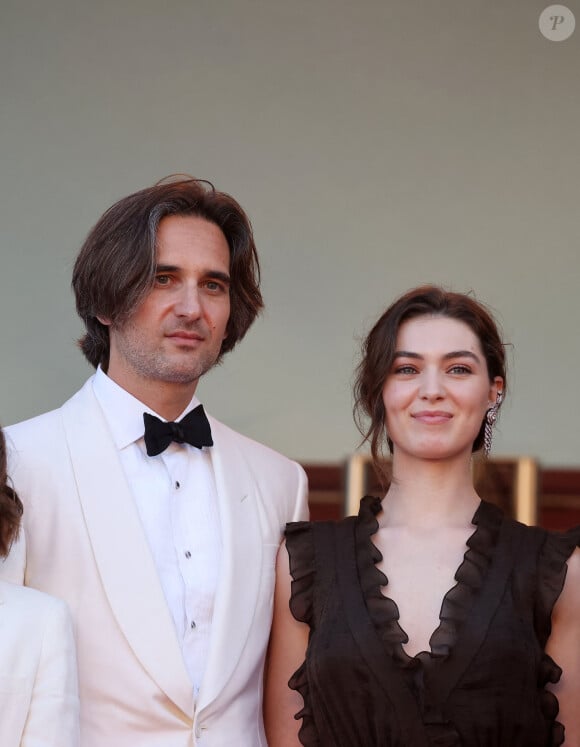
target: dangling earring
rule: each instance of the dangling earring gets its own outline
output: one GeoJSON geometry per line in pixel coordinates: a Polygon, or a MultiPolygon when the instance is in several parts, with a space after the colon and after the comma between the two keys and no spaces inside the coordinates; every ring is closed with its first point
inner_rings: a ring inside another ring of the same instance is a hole
{"type": "Polygon", "coordinates": [[[484,439],[484,453],[487,458],[491,450],[493,434],[493,427],[497,419],[499,408],[503,399],[503,391],[499,391],[497,394],[496,401],[493,406],[488,409],[485,416],[484,439]]]}

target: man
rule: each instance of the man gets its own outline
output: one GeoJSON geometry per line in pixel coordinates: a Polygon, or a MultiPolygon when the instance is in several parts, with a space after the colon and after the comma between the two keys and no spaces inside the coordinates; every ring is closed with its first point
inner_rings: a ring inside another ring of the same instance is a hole
{"type": "Polygon", "coordinates": [[[306,479],[301,467],[206,416],[194,395],[200,378],[243,337],[262,306],[258,261],[249,220],[235,200],[204,182],[183,178],[146,189],[119,201],[104,214],[88,236],[76,260],[72,282],[78,311],[87,328],[80,347],[98,371],[61,409],[9,428],[12,480],[25,505],[23,536],[2,571],[4,575],[66,599],[74,617],[77,639],[81,704],[81,739],[83,747],[253,747],[266,744],[261,715],[262,673],[271,620],[275,557],[285,522],[306,517],[306,479]]]}

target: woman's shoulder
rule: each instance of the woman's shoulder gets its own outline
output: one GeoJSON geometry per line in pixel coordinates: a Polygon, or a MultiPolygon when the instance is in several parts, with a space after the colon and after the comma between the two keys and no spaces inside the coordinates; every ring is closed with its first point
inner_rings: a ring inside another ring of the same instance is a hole
{"type": "Polygon", "coordinates": [[[556,531],[541,527],[524,525],[509,518],[503,518],[503,525],[519,533],[519,551],[516,565],[518,572],[531,581],[534,601],[536,633],[544,646],[548,639],[553,621],[553,615],[558,611],[574,609],[580,616],[580,526],[566,531],[556,531]]]}
{"type": "Polygon", "coordinates": [[[357,516],[347,516],[337,520],[291,522],[286,525],[285,534],[286,544],[289,548],[289,552],[296,547],[305,548],[312,545],[320,535],[331,535],[343,530],[348,526],[357,527],[361,525],[367,525],[376,531],[375,527],[377,514],[382,510],[382,499],[375,496],[366,496],[362,498],[359,505],[359,510],[357,516]]]}

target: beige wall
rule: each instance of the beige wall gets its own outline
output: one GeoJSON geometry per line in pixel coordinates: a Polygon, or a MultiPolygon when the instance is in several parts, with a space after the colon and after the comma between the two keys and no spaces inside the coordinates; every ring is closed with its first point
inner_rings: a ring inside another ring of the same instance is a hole
{"type": "Polygon", "coordinates": [[[575,13],[579,28],[567,42],[548,42],[538,31],[537,18],[547,3],[534,0],[418,0],[414,2],[319,0],[189,0],[105,0],[100,2],[4,0],[0,3],[0,250],[0,344],[2,348],[1,422],[9,423],[57,405],[78,387],[90,371],[73,345],[80,331],[68,285],[72,261],[86,232],[105,208],[117,198],[177,170],[205,177],[240,200],[252,217],[262,260],[267,311],[240,348],[204,381],[198,392],[210,411],[237,428],[299,459],[339,460],[355,446],[357,435],[351,420],[350,380],[360,336],[395,294],[424,281],[442,282],[458,290],[472,289],[496,309],[511,344],[511,395],[504,410],[497,447],[499,453],[532,453],[549,465],[580,465],[580,311],[580,146],[580,0],[566,3],[575,13]]]}

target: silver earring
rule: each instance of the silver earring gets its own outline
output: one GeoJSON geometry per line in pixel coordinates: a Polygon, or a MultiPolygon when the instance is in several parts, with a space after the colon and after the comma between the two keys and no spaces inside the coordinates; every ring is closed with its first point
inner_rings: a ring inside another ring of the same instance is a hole
{"type": "Polygon", "coordinates": [[[497,393],[496,401],[493,406],[488,409],[485,416],[484,439],[484,453],[487,458],[491,450],[493,434],[493,427],[497,419],[499,408],[503,399],[503,392],[501,391],[497,393]]]}

